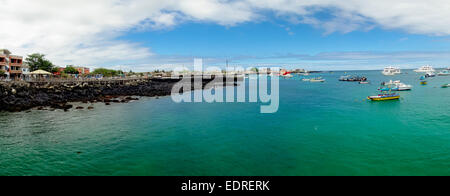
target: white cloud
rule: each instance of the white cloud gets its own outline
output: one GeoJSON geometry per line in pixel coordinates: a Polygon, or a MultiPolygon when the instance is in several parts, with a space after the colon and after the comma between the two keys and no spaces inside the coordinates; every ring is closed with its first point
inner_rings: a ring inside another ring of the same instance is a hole
{"type": "Polygon", "coordinates": [[[67,0],[0,0],[0,16],[2,23],[0,34],[0,47],[12,49],[15,54],[28,54],[34,52],[47,53],[48,57],[58,64],[79,64],[86,65],[109,64],[116,65],[128,62],[152,60],[155,55],[150,49],[139,44],[125,41],[117,41],[117,37],[132,29],[162,29],[173,28],[181,23],[190,21],[214,23],[225,26],[234,26],[244,23],[265,20],[273,14],[273,16],[288,19],[292,22],[309,24],[323,29],[326,34],[337,32],[346,33],[357,30],[367,31],[375,27],[400,30],[415,34],[440,35],[450,35],[450,3],[446,0],[394,0],[339,0],[232,0],[98,0],[94,1],[86,0],[71,1],[67,0]],[[321,17],[324,13],[328,17],[321,17]]]}

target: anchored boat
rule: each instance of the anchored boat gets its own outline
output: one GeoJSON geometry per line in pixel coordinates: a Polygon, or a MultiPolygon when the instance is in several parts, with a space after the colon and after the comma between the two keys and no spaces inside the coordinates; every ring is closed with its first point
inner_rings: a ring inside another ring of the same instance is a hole
{"type": "Polygon", "coordinates": [[[382,72],[382,74],[388,76],[392,76],[397,74],[401,74],[401,72],[400,68],[395,68],[397,67],[388,66],[390,67],[386,67],[382,72]]]}
{"type": "Polygon", "coordinates": [[[420,84],[423,85],[427,85],[426,76],[421,76],[420,79],[421,80],[420,84]]]}
{"type": "Polygon", "coordinates": [[[355,82],[367,81],[367,78],[366,77],[354,76],[340,76],[342,77],[338,80],[340,81],[355,82]]]}
{"type": "Polygon", "coordinates": [[[433,72],[427,72],[425,76],[426,77],[430,78],[428,77],[434,77],[437,75],[433,72]]]}
{"type": "Polygon", "coordinates": [[[450,84],[445,84],[441,86],[443,87],[441,88],[450,88],[450,84]]]}
{"type": "Polygon", "coordinates": [[[325,79],[323,79],[319,77],[320,78],[315,78],[310,80],[310,82],[325,82],[325,79]]]}
{"type": "Polygon", "coordinates": [[[435,72],[435,71],[432,66],[426,65],[427,66],[422,66],[421,68],[414,70],[415,72],[420,73],[435,72]]]}
{"type": "Polygon", "coordinates": [[[450,71],[448,70],[444,70],[439,73],[438,72],[438,76],[450,76],[450,71]]]}
{"type": "Polygon", "coordinates": [[[369,96],[368,99],[374,101],[381,101],[392,100],[396,100],[400,99],[400,95],[395,93],[390,93],[386,94],[381,94],[374,96],[369,96]]]}
{"type": "Polygon", "coordinates": [[[398,85],[397,85],[392,88],[385,88],[379,89],[382,91],[408,91],[412,90],[412,86],[411,85],[407,85],[402,83],[398,85]]]}

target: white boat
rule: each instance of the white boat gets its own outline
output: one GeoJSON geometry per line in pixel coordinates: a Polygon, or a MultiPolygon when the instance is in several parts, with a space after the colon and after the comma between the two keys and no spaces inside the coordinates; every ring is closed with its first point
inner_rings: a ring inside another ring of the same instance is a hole
{"type": "Polygon", "coordinates": [[[408,85],[401,83],[397,85],[396,85],[395,89],[396,87],[397,91],[407,91],[412,90],[413,85],[412,87],[412,85],[408,85]]]}
{"type": "Polygon", "coordinates": [[[422,73],[435,72],[435,71],[432,66],[426,65],[427,66],[422,66],[422,67],[416,70],[413,70],[418,73],[422,73]]]}
{"type": "Polygon", "coordinates": [[[425,76],[428,77],[434,77],[437,75],[433,72],[427,72],[425,76]]]}
{"type": "Polygon", "coordinates": [[[310,82],[325,82],[325,79],[319,78],[313,78],[315,79],[311,79],[310,82]]]}
{"type": "Polygon", "coordinates": [[[392,80],[389,82],[385,82],[381,85],[388,86],[388,88],[384,88],[383,91],[391,90],[394,91],[407,91],[412,90],[413,86],[402,83],[398,80],[399,81],[392,81],[392,80]]]}
{"type": "Polygon", "coordinates": [[[287,78],[293,78],[293,75],[291,74],[285,74],[287,75],[282,75],[282,77],[287,78]]]}
{"type": "Polygon", "coordinates": [[[396,85],[401,84],[401,81],[400,80],[394,81],[390,80],[389,82],[384,82],[381,84],[385,86],[396,85]]]}
{"type": "Polygon", "coordinates": [[[448,70],[444,70],[439,73],[438,72],[438,76],[450,76],[450,71],[448,70]]]}
{"type": "Polygon", "coordinates": [[[302,78],[302,81],[307,82],[311,81],[311,79],[304,78],[303,80],[302,78]]]}
{"type": "Polygon", "coordinates": [[[386,67],[382,72],[382,74],[388,76],[392,76],[397,74],[401,74],[401,72],[400,68],[395,68],[397,67],[388,66],[390,67],[386,67]]]}

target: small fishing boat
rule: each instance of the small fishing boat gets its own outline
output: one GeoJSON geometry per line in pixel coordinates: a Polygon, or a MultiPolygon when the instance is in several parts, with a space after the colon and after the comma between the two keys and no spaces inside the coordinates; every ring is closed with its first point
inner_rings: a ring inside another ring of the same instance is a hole
{"type": "Polygon", "coordinates": [[[386,94],[381,94],[374,96],[369,96],[368,99],[374,101],[381,101],[392,100],[396,100],[400,99],[400,95],[395,93],[390,93],[386,94]]]}
{"type": "Polygon", "coordinates": [[[282,77],[287,78],[293,78],[293,75],[291,74],[285,74],[287,75],[283,75],[282,77]]]}
{"type": "Polygon", "coordinates": [[[398,83],[400,84],[395,84],[393,88],[390,88],[390,87],[379,89],[382,91],[408,91],[412,90],[413,86],[411,85],[407,85],[403,83],[398,83]]]}
{"type": "Polygon", "coordinates": [[[437,75],[433,72],[430,72],[426,73],[425,77],[429,78],[430,77],[434,77],[437,75]]]}
{"type": "Polygon", "coordinates": [[[450,76],[450,71],[448,70],[444,70],[439,73],[438,72],[438,76],[450,76]]]}
{"type": "Polygon", "coordinates": [[[315,79],[311,79],[310,82],[325,82],[325,79],[319,78],[313,78],[315,79]]]}
{"type": "Polygon", "coordinates": [[[443,87],[441,88],[450,88],[450,84],[445,84],[441,86],[443,87]]]}
{"type": "Polygon", "coordinates": [[[355,82],[367,81],[367,78],[365,77],[356,76],[352,76],[346,75],[348,76],[340,76],[342,77],[338,80],[340,81],[355,82]]]}
{"type": "Polygon", "coordinates": [[[427,85],[426,76],[421,76],[420,79],[421,80],[420,84],[423,85],[427,85]]]}
{"type": "Polygon", "coordinates": [[[366,81],[363,81],[359,82],[359,84],[370,84],[370,82],[366,81]]]}
{"type": "Polygon", "coordinates": [[[401,81],[400,80],[394,81],[390,80],[389,82],[384,82],[380,85],[384,86],[388,86],[401,84],[401,81]]]}
{"type": "Polygon", "coordinates": [[[399,83],[401,84],[396,85],[396,90],[399,91],[408,91],[412,90],[413,86],[412,85],[408,85],[403,83],[399,83]]]}

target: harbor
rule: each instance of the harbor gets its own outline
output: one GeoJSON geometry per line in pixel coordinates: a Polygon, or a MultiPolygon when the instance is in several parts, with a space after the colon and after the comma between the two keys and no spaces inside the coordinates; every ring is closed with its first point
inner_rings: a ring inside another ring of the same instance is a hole
{"type": "Polygon", "coordinates": [[[428,85],[420,85],[420,74],[407,69],[395,77],[382,75],[379,71],[322,72],[305,76],[295,75],[291,78],[280,78],[280,108],[277,113],[268,115],[258,113],[259,103],[175,103],[168,97],[144,97],[126,104],[112,104],[108,106],[101,102],[94,103],[95,110],[75,110],[71,112],[40,110],[35,110],[12,113],[0,112],[3,123],[0,132],[0,145],[4,151],[1,155],[2,175],[197,175],[357,175],[405,175],[450,175],[450,169],[444,164],[450,160],[448,154],[450,135],[447,130],[450,125],[448,117],[450,91],[440,87],[450,82],[448,77],[427,78],[428,85]],[[377,93],[382,83],[391,80],[413,85],[412,91],[397,92],[402,96],[399,100],[375,102],[367,100],[367,96],[377,93]],[[357,75],[367,77],[371,84],[360,84],[356,82],[339,82],[341,75],[357,75]],[[301,77],[324,78],[325,82],[317,83],[303,82],[301,77]]]}

